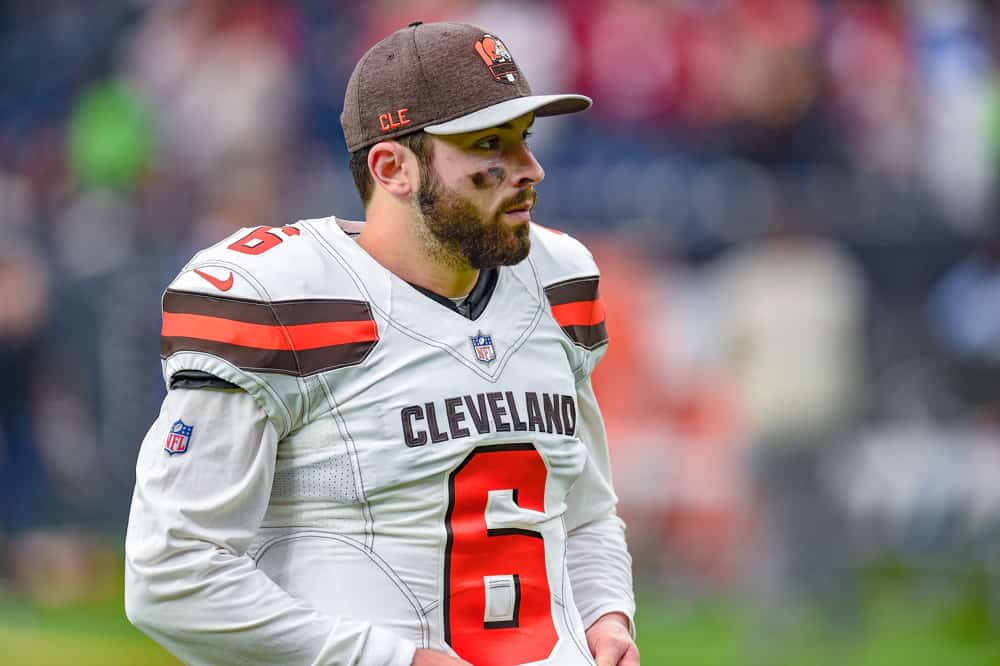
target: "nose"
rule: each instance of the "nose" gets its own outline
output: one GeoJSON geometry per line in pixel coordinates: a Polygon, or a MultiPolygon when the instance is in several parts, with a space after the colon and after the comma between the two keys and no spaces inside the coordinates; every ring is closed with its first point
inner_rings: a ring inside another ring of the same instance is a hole
{"type": "Polygon", "coordinates": [[[535,185],[541,182],[545,176],[544,170],[531,151],[527,143],[522,142],[519,146],[516,152],[515,159],[516,166],[515,171],[514,183],[520,187],[525,187],[535,185]]]}

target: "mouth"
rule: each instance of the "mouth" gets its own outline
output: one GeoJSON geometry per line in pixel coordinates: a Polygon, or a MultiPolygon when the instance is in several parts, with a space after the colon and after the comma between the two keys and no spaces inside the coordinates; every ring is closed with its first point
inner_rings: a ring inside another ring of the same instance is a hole
{"type": "Polygon", "coordinates": [[[519,208],[517,209],[509,209],[503,213],[508,218],[520,222],[531,222],[530,208],[519,208]]]}
{"type": "Polygon", "coordinates": [[[523,201],[508,207],[503,210],[503,214],[512,219],[522,222],[531,222],[531,212],[534,206],[534,196],[527,201],[523,201]]]}

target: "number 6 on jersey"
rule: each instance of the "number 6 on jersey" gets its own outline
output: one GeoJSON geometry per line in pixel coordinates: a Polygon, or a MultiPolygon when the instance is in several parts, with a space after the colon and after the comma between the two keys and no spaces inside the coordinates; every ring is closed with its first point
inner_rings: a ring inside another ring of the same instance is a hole
{"type": "Polygon", "coordinates": [[[478,447],[456,468],[449,478],[449,504],[446,516],[447,540],[444,577],[444,610],[445,639],[461,657],[479,666],[502,666],[541,660],[550,654],[558,639],[551,612],[551,595],[545,561],[545,545],[540,532],[524,529],[487,529],[486,511],[491,491],[502,493],[507,490],[514,504],[523,509],[544,512],[544,497],[547,469],[537,450],[529,443],[478,447]]]}

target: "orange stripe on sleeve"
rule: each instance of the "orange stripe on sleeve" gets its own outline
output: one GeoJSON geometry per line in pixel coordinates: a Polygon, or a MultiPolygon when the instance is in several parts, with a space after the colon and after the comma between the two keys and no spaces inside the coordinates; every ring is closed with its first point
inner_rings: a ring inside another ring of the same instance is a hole
{"type": "Polygon", "coordinates": [[[286,327],[249,323],[203,315],[163,312],[162,336],[190,338],[225,343],[254,348],[290,351],[314,349],[357,342],[366,342],[378,340],[375,321],[363,321],[330,322],[294,325],[286,327]]]}
{"type": "Polygon", "coordinates": [[[602,299],[598,299],[591,301],[578,301],[552,306],[553,315],[560,326],[591,326],[603,322],[606,318],[606,312],[602,299]]]}

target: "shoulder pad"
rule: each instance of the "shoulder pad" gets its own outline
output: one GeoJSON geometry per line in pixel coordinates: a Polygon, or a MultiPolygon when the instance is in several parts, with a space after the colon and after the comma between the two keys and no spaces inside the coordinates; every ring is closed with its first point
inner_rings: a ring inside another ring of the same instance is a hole
{"type": "Polygon", "coordinates": [[[530,256],[542,282],[546,285],[579,277],[591,277],[599,275],[599,270],[590,251],[578,240],[568,234],[533,223],[531,223],[531,249],[530,256]]]}
{"type": "Polygon", "coordinates": [[[278,301],[316,298],[322,289],[323,298],[359,298],[359,293],[354,283],[312,234],[302,232],[302,222],[280,227],[265,226],[241,229],[214,245],[197,253],[170,285],[172,290],[200,292],[253,300],[278,301]]]}
{"type": "Polygon", "coordinates": [[[588,350],[592,350],[608,343],[605,309],[599,293],[600,273],[591,253],[581,242],[566,234],[533,223],[532,232],[531,259],[537,271],[550,305],[552,315],[564,332],[575,344],[588,350]]]}
{"type": "Polygon", "coordinates": [[[281,227],[263,227],[242,230],[218,244],[196,255],[169,287],[164,295],[161,356],[165,359],[180,351],[199,352],[217,356],[243,371],[279,373],[301,377],[361,362],[379,339],[370,305],[361,297],[355,285],[309,234],[302,234],[296,225],[281,227]]]}

